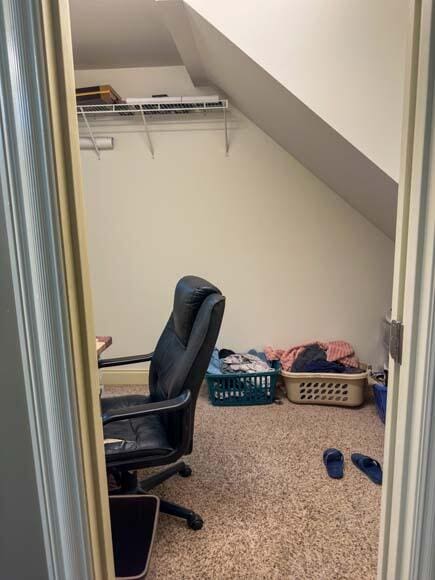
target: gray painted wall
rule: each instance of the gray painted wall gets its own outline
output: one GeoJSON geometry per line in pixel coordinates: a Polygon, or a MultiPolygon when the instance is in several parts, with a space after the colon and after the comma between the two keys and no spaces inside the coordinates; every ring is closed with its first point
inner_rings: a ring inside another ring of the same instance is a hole
{"type": "Polygon", "coordinates": [[[89,579],[92,574],[78,429],[73,372],[60,232],[52,135],[46,74],[47,56],[43,49],[44,41],[39,2],[23,2],[19,0],[1,0],[0,5],[0,347],[1,383],[0,426],[2,471],[0,479],[0,577],[9,580],[89,579]]]}
{"type": "Polygon", "coordinates": [[[1,183],[0,218],[0,365],[1,371],[0,438],[1,442],[0,449],[1,472],[0,483],[0,577],[10,580],[48,580],[49,572],[45,551],[41,512],[39,501],[27,402],[25,369],[22,361],[19,331],[19,318],[16,311],[14,291],[12,281],[14,274],[10,259],[3,199],[6,193],[1,183]]]}

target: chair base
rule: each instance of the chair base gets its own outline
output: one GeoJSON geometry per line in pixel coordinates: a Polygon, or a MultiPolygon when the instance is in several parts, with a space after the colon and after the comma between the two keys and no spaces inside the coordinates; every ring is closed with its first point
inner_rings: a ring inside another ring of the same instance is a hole
{"type": "MultiPolygon", "coordinates": [[[[185,462],[181,461],[160,472],[157,473],[141,481],[138,481],[137,472],[121,471],[114,469],[109,470],[119,485],[119,489],[110,492],[111,495],[138,494],[146,494],[152,489],[176,474],[186,477],[192,475],[192,470],[185,462]]],[[[197,514],[189,509],[169,501],[160,499],[160,512],[186,520],[188,526],[194,530],[200,530],[203,526],[203,519],[197,514]]]]}

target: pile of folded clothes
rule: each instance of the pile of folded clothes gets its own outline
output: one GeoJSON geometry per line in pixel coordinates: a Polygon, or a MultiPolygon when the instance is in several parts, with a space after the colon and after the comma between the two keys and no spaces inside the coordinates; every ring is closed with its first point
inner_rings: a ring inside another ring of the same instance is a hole
{"type": "Polygon", "coordinates": [[[316,341],[295,346],[286,350],[282,349],[274,349],[271,347],[265,347],[265,353],[268,360],[271,361],[279,360],[283,370],[288,372],[321,373],[347,373],[351,374],[365,372],[359,366],[359,361],[355,354],[353,346],[347,342],[343,341],[333,341],[327,342],[316,341]]]}
{"type": "Polygon", "coordinates": [[[249,373],[267,372],[273,370],[268,363],[265,354],[251,349],[248,353],[237,353],[229,349],[214,349],[208,369],[207,373],[214,374],[249,373]]]}

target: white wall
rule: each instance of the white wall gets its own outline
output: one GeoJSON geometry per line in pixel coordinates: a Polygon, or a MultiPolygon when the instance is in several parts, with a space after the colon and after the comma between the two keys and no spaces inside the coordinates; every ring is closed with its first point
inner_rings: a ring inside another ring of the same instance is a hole
{"type": "Polygon", "coordinates": [[[187,4],[198,12],[261,66],[388,174],[398,182],[406,37],[409,15],[409,0],[330,0],[256,1],[248,0],[211,2],[207,0],[185,0],[187,4]]]}
{"type": "MultiPolygon", "coordinates": [[[[115,151],[103,152],[100,162],[92,151],[81,152],[88,215],[91,271],[93,284],[97,333],[114,336],[112,355],[151,351],[171,310],[173,289],[179,277],[188,273],[201,275],[218,285],[227,297],[227,306],[220,341],[221,346],[244,349],[266,345],[289,346],[303,340],[344,338],[353,343],[364,361],[383,361],[379,347],[382,316],[390,305],[393,259],[393,243],[248,120],[238,114],[239,128],[231,133],[230,156],[225,158],[222,131],[176,131],[152,132],[157,157],[151,161],[142,133],[115,134],[115,151]]],[[[182,68],[161,70],[77,71],[77,84],[109,82],[123,95],[145,96],[153,92],[175,94],[195,92],[182,68]],[[154,89],[150,82],[155,73],[158,80],[154,89]]]]}
{"type": "MultiPolygon", "coordinates": [[[[168,94],[171,96],[190,96],[198,94],[198,90],[192,84],[184,66],[170,66],[166,67],[128,68],[75,70],[76,87],[89,86],[97,84],[110,84],[121,97],[137,97],[150,96],[153,94],[168,94]]],[[[201,89],[200,93],[202,96],[203,92],[201,89]]]]}

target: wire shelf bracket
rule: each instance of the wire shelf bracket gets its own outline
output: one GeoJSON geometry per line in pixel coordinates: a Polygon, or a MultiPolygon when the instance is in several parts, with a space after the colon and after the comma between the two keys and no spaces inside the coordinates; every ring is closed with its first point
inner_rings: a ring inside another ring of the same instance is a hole
{"type": "Polygon", "coordinates": [[[227,109],[225,108],[223,110],[224,124],[224,128],[225,148],[225,154],[228,158],[229,154],[229,143],[228,132],[227,113],[227,109]]]}
{"type": "Polygon", "coordinates": [[[153,144],[151,138],[148,125],[143,109],[141,108],[140,110],[143,124],[144,126],[147,139],[149,148],[151,154],[152,160],[155,157],[153,144]]]}
{"type": "Polygon", "coordinates": [[[97,142],[93,133],[89,122],[83,109],[83,107],[79,107],[83,119],[95,150],[95,152],[99,160],[101,159],[101,155],[97,142]]]}

